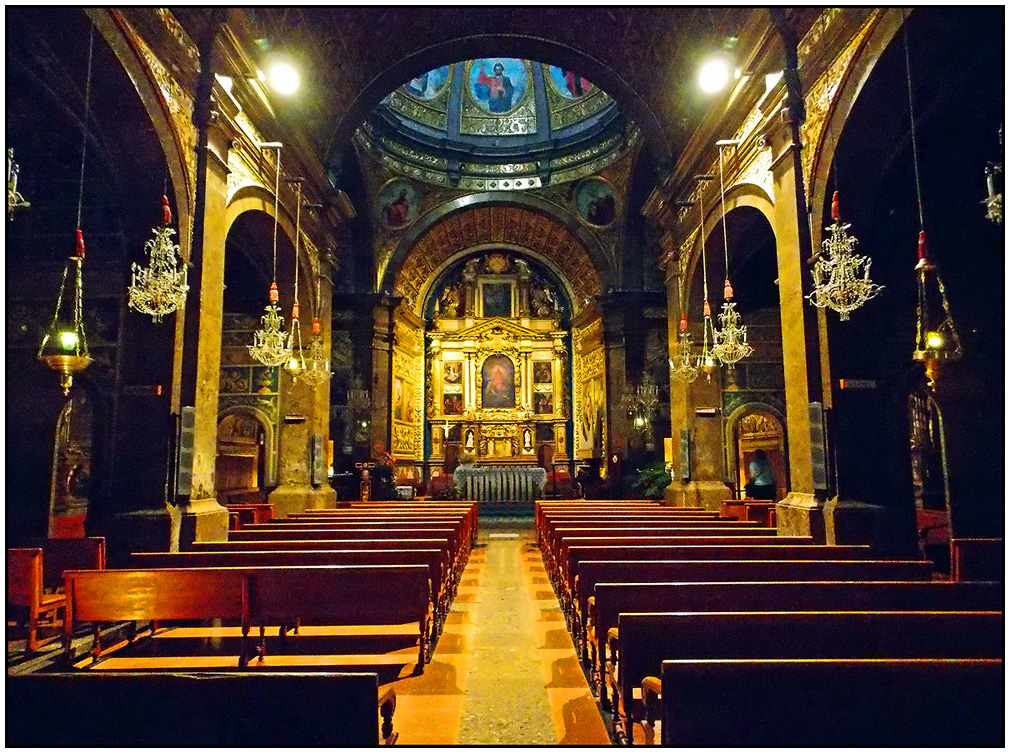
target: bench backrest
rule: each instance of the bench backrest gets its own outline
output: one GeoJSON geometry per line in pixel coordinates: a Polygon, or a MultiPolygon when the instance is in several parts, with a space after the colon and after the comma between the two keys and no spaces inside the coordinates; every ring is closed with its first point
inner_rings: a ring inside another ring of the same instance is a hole
{"type": "Polygon", "coordinates": [[[961,581],[998,580],[1004,578],[1005,562],[1003,538],[955,538],[951,541],[954,556],[953,571],[955,580],[961,581]]]}
{"type": "Polygon", "coordinates": [[[595,584],[603,582],[660,582],[833,581],[838,580],[859,581],[916,580],[929,581],[933,563],[916,560],[745,560],[675,561],[599,561],[589,560],[579,563],[577,596],[580,609],[585,611],[586,601],[594,592],[595,584]]]}
{"type": "Polygon", "coordinates": [[[381,549],[377,550],[312,550],[216,551],[162,553],[134,553],[130,563],[137,568],[182,568],[199,567],[204,568],[282,566],[341,565],[424,565],[428,567],[430,580],[438,590],[444,587],[447,574],[446,552],[437,549],[381,549]]]}
{"type": "Polygon", "coordinates": [[[793,659],[904,658],[1002,658],[1004,636],[1002,612],[910,612],[892,611],[870,612],[820,611],[811,612],[641,613],[624,613],[619,616],[621,693],[626,700],[648,675],[659,676],[662,662],[667,659],[770,658],[793,659]]]}
{"type": "Polygon", "coordinates": [[[842,581],[780,582],[691,582],[669,583],[598,582],[595,586],[595,637],[601,656],[608,631],[618,625],[619,614],[634,612],[698,612],[819,610],[830,611],[1002,611],[1004,601],[1002,584],[978,582],[959,584],[948,581],[842,581]]]}
{"type": "Polygon", "coordinates": [[[9,605],[20,606],[30,606],[39,602],[41,598],[43,577],[43,551],[39,548],[8,548],[7,553],[7,601],[9,605]]]}
{"type": "Polygon", "coordinates": [[[444,538],[392,539],[329,540],[299,539],[279,538],[271,540],[237,541],[216,541],[194,542],[188,546],[188,551],[199,552],[251,551],[328,550],[416,549],[438,549],[448,554],[448,540],[444,538]]]}
{"type": "Polygon", "coordinates": [[[195,674],[114,672],[82,672],[8,676],[6,685],[8,708],[18,710],[7,719],[6,736],[7,745],[57,748],[93,746],[154,747],[159,746],[242,747],[374,746],[378,744],[378,682],[375,673],[203,672],[195,674]]]}
{"type": "Polygon", "coordinates": [[[404,539],[417,538],[419,533],[428,538],[446,538],[455,551],[459,536],[455,530],[442,528],[434,529],[396,528],[353,528],[343,529],[327,527],[319,528],[284,529],[271,526],[268,530],[243,530],[230,532],[229,541],[254,541],[296,539],[309,540],[332,540],[330,541],[365,539],[404,539]]]}
{"type": "Polygon", "coordinates": [[[662,667],[662,744],[693,746],[854,746],[867,747],[902,746],[1002,746],[1004,741],[1003,669],[1001,660],[886,659],[882,660],[733,660],[664,661],[662,667]]]}
{"type": "Polygon", "coordinates": [[[106,569],[106,543],[104,537],[87,537],[72,539],[31,539],[28,546],[41,548],[43,552],[43,583],[45,588],[56,588],[63,585],[63,573],[67,570],[106,569]]]}
{"type": "Polygon", "coordinates": [[[249,594],[248,583],[241,570],[188,570],[107,570],[67,571],[64,575],[67,598],[67,624],[77,621],[104,622],[144,620],[201,619],[242,619],[247,612],[249,594]]]}

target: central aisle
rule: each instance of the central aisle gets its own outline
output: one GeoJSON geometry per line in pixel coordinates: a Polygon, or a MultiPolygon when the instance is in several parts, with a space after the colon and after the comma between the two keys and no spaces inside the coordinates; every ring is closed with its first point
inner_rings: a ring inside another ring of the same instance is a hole
{"type": "Polygon", "coordinates": [[[400,744],[601,745],[611,744],[595,701],[590,692],[537,549],[532,525],[493,526],[482,524],[480,543],[473,551],[448,620],[433,657],[421,677],[397,680],[398,707],[394,718],[400,744]]]}

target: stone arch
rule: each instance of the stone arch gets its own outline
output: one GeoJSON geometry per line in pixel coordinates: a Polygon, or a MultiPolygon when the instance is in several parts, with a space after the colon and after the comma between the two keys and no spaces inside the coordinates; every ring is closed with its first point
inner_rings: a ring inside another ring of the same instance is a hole
{"type": "Polygon", "coordinates": [[[566,270],[564,276],[572,283],[573,305],[577,312],[592,297],[604,291],[604,281],[591,249],[599,250],[597,245],[583,228],[576,230],[555,215],[547,213],[542,205],[552,206],[540,199],[496,200],[495,194],[479,194],[460,198],[429,213],[431,217],[407,234],[397,248],[383,278],[383,288],[405,298],[411,308],[416,308],[426,281],[432,273],[457,254],[487,244],[518,247],[552,262],[552,268],[566,270]]]}
{"type": "Polygon", "coordinates": [[[818,239],[823,230],[823,215],[828,179],[836,148],[850,114],[858,97],[880,58],[904,23],[904,11],[899,8],[888,8],[880,10],[880,15],[859,46],[843,73],[835,95],[828,105],[828,109],[815,151],[807,190],[811,215],[811,227],[814,234],[814,247],[818,248],[818,239]]]}
{"type": "Polygon", "coordinates": [[[780,493],[789,489],[788,437],[786,431],[786,417],[776,408],[767,403],[756,401],[741,404],[726,418],[724,426],[724,445],[727,476],[734,479],[738,487],[742,476],[740,464],[740,430],[742,423],[750,416],[763,416],[771,419],[781,440],[781,454],[780,461],[772,460],[776,470],[776,485],[780,493]]]}
{"type": "Polygon", "coordinates": [[[261,480],[261,488],[277,485],[277,471],[278,460],[277,433],[276,428],[268,415],[258,407],[240,405],[229,407],[221,411],[217,418],[217,427],[230,416],[242,416],[254,419],[262,426],[264,433],[265,478],[261,480]]]}
{"type": "Polygon", "coordinates": [[[163,151],[174,194],[174,206],[179,232],[180,256],[189,261],[191,248],[195,181],[195,130],[190,122],[182,122],[174,113],[162,89],[175,83],[164,69],[156,70],[154,66],[160,64],[152,53],[145,56],[146,45],[117,9],[87,8],[84,11],[119,62],[131,82],[148,117],[163,151]],[[183,132],[188,128],[189,134],[183,132]]]}
{"type": "MultiPolygon", "coordinates": [[[[743,207],[750,207],[758,210],[768,223],[774,236],[775,229],[774,218],[774,200],[761,186],[750,182],[734,184],[726,193],[726,215],[735,209],[743,207]]],[[[688,258],[686,264],[684,289],[689,297],[695,275],[699,273],[701,254],[705,240],[722,221],[722,206],[717,200],[707,212],[702,225],[702,231],[696,234],[687,252],[688,258]]]]}

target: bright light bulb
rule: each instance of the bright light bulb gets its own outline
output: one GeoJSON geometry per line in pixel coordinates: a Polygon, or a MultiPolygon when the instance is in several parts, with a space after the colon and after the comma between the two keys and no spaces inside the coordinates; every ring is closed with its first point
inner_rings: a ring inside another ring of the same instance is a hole
{"type": "Polygon", "coordinates": [[[719,92],[726,86],[730,79],[731,75],[730,67],[727,61],[722,57],[715,57],[705,62],[702,66],[699,72],[698,81],[700,87],[705,93],[712,94],[719,92]]]}
{"type": "Polygon", "coordinates": [[[300,78],[296,69],[289,63],[282,61],[276,61],[271,66],[268,75],[269,84],[273,90],[280,94],[287,96],[293,94],[298,90],[300,83],[300,78]]]}
{"type": "Polygon", "coordinates": [[[927,335],[927,345],[931,348],[938,349],[944,345],[944,337],[938,332],[929,332],[927,335]]]}
{"type": "Polygon", "coordinates": [[[75,331],[64,331],[59,334],[60,341],[63,348],[67,350],[72,350],[78,345],[78,337],[75,331]]]}

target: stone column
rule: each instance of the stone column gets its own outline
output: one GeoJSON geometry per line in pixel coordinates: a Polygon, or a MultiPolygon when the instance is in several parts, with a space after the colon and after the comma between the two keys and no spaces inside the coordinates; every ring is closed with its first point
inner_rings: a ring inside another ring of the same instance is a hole
{"type": "Polygon", "coordinates": [[[385,295],[380,295],[373,306],[372,357],[372,376],[370,384],[372,412],[370,424],[370,440],[369,453],[380,441],[388,453],[391,446],[391,437],[392,353],[394,322],[394,313],[400,299],[385,295]]]}
{"type": "Polygon", "coordinates": [[[792,535],[809,535],[819,542],[824,540],[823,496],[815,494],[810,414],[810,402],[818,398],[820,391],[820,363],[816,312],[804,298],[804,283],[809,284],[808,253],[804,253],[810,237],[803,238],[806,217],[801,217],[798,196],[802,195],[802,174],[798,157],[800,147],[794,142],[786,119],[768,133],[773,153],[772,175],[775,200],[773,222],[777,255],[785,386],[786,424],[789,449],[790,493],[777,506],[777,520],[780,533],[792,535]]]}
{"type": "MultiPolygon", "coordinates": [[[[329,484],[325,459],[330,435],[330,380],[326,380],[313,388],[312,415],[314,424],[313,435],[320,438],[319,450],[322,454],[323,474],[318,484],[313,484],[313,495],[309,504],[310,508],[331,508],[336,506],[336,492],[329,484]]],[[[324,278],[320,286],[321,300],[317,302],[318,317],[321,325],[323,352],[329,355],[332,345],[332,285],[324,278]]]]}
{"type": "MultiPolygon", "coordinates": [[[[627,457],[628,424],[627,411],[621,401],[627,384],[626,371],[625,324],[624,312],[617,297],[612,294],[603,301],[603,331],[602,336],[605,353],[605,380],[607,415],[607,442],[603,450],[606,454],[605,460],[609,470],[608,475],[615,473],[623,473],[622,466],[627,457]]],[[[611,475],[611,482],[615,481],[611,475]]]]}

